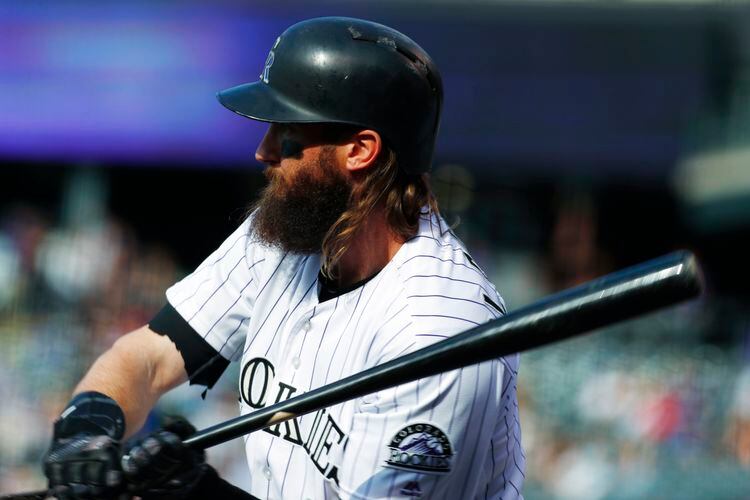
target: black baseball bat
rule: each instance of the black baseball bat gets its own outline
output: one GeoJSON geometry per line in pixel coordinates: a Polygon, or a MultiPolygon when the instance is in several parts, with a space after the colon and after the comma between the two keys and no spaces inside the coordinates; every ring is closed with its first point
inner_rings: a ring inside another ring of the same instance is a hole
{"type": "MultiPolygon", "coordinates": [[[[502,356],[527,351],[669,306],[700,295],[703,287],[702,273],[694,255],[687,251],[679,251],[625,269],[553,295],[513,312],[412,353],[295,397],[199,431],[184,441],[192,449],[204,449],[305,414],[338,404],[361,396],[426,377],[502,356]]],[[[0,497],[0,500],[16,500],[24,498],[45,498],[47,491],[0,497]]]]}
{"type": "Polygon", "coordinates": [[[703,287],[702,273],[694,255],[687,251],[678,251],[614,273],[553,295],[530,305],[417,351],[295,397],[202,430],[185,440],[185,444],[195,449],[204,449],[293,418],[391,387],[487,360],[536,348],[662,308],[699,295],[703,287]]]}

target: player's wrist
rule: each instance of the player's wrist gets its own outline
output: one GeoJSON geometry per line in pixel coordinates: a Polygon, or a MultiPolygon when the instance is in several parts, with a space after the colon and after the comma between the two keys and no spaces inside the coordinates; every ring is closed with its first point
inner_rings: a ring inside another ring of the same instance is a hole
{"type": "Polygon", "coordinates": [[[121,488],[122,476],[119,465],[120,443],[125,433],[125,421],[124,412],[112,398],[99,392],[90,391],[75,395],[54,424],[54,429],[52,443],[44,458],[43,465],[44,472],[49,481],[49,487],[57,498],[113,498],[121,488]]]}
{"type": "Polygon", "coordinates": [[[114,399],[102,393],[94,391],[87,391],[75,395],[58,418],[54,423],[53,439],[58,440],[83,435],[106,435],[116,441],[121,441],[125,433],[125,416],[123,411],[114,399]]]}

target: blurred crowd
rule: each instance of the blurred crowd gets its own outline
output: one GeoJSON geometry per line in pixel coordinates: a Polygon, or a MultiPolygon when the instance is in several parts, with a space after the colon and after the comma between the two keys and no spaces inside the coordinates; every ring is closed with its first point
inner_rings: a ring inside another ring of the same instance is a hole
{"type": "MultiPolygon", "coordinates": [[[[72,176],[65,190],[62,207],[53,211],[25,204],[15,204],[0,211],[0,380],[0,489],[0,494],[44,488],[45,482],[40,465],[51,436],[51,425],[69,399],[75,385],[96,357],[115,341],[117,337],[147,323],[165,303],[164,291],[183,274],[169,249],[140,241],[132,227],[108,213],[106,205],[106,181],[98,175],[90,172],[72,176]]],[[[227,374],[205,402],[198,387],[183,387],[166,397],[149,418],[143,432],[156,428],[164,414],[186,414],[199,429],[237,415],[235,383],[236,374],[227,374]]],[[[239,442],[216,448],[209,454],[211,461],[239,484],[243,481],[244,456],[239,442]]]]}
{"type": "MultiPolygon", "coordinates": [[[[746,498],[750,487],[750,314],[729,298],[709,297],[588,336],[524,354],[519,384],[523,437],[528,464],[526,498],[599,499],[662,498],[746,498]],[[729,330],[730,342],[714,343],[708,333],[718,325],[729,330]]],[[[49,442],[52,423],[68,399],[73,388],[95,357],[122,334],[146,323],[164,303],[164,290],[190,269],[179,269],[175,249],[145,243],[127,221],[116,218],[107,209],[106,183],[98,175],[72,175],[60,206],[52,209],[24,204],[0,207],[0,402],[0,494],[44,487],[39,461],[49,442]]],[[[513,310],[541,296],[613,270],[610,256],[597,245],[595,208],[588,199],[563,203],[554,215],[547,248],[501,248],[488,242],[480,220],[467,218],[457,227],[513,310]]],[[[236,372],[234,366],[203,400],[200,387],[181,388],[164,398],[145,428],[155,428],[164,413],[185,414],[199,429],[237,415],[236,372]]],[[[240,441],[209,450],[209,459],[228,479],[241,487],[246,479],[240,441]]]]}
{"type": "MultiPolygon", "coordinates": [[[[750,498],[750,318],[744,299],[716,291],[709,274],[706,294],[700,299],[573,339],[523,354],[519,378],[519,402],[527,469],[524,493],[528,499],[741,499],[750,498]]],[[[595,197],[585,190],[562,192],[550,206],[548,233],[542,246],[515,248],[511,245],[490,246],[483,238],[497,222],[476,226],[477,213],[468,213],[462,225],[470,248],[484,248],[485,254],[477,257],[503,295],[511,311],[547,295],[617,270],[614,256],[601,243],[603,220],[595,197]]],[[[473,203],[481,210],[489,210],[499,202],[491,193],[473,203]]],[[[649,222],[638,220],[643,237],[649,237],[649,222]]],[[[620,238],[616,251],[627,254],[628,242],[620,238]]],[[[504,218],[501,225],[512,226],[520,224],[504,218]]],[[[625,228],[609,228],[616,233],[625,228]]]]}

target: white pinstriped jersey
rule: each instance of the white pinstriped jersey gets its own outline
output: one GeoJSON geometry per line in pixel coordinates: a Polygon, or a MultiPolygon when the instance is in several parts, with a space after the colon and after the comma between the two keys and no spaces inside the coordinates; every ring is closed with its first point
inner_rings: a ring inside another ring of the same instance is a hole
{"type": "MultiPolygon", "coordinates": [[[[247,220],[196,271],[166,291],[168,300],[193,329],[226,359],[241,362],[240,407],[242,414],[318,387],[424,347],[505,313],[503,302],[491,284],[441,218],[424,213],[417,236],[405,243],[386,267],[364,285],[320,303],[317,291],[320,255],[292,255],[254,241],[247,220]]],[[[251,493],[258,498],[277,499],[387,498],[520,499],[526,461],[521,445],[516,389],[518,356],[496,359],[365,396],[245,437],[251,480],[251,493]]]]}

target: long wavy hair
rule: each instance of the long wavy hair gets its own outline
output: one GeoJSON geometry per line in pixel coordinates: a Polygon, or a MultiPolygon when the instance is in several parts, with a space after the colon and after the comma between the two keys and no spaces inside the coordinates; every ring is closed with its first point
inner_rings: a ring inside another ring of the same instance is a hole
{"type": "Polygon", "coordinates": [[[391,233],[403,242],[416,235],[418,230],[420,212],[425,205],[434,213],[439,213],[437,202],[430,188],[428,174],[408,174],[399,167],[396,153],[385,145],[379,157],[364,179],[353,188],[349,207],[330,228],[324,238],[322,246],[322,271],[329,278],[337,278],[337,264],[349,248],[354,237],[362,227],[368,216],[380,203],[384,209],[386,220],[391,233]]]}

